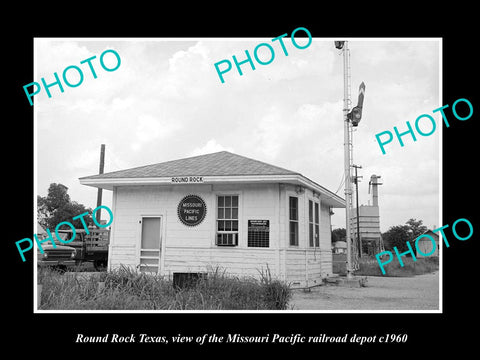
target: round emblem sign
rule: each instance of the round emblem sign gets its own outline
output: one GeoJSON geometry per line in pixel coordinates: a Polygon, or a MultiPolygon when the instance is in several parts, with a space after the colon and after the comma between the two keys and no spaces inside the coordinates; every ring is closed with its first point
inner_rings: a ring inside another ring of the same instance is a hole
{"type": "Polygon", "coordinates": [[[195,226],[201,223],[205,217],[206,213],[206,205],[203,199],[196,195],[188,195],[183,198],[180,202],[177,209],[178,217],[182,223],[188,226],[195,226]]]}

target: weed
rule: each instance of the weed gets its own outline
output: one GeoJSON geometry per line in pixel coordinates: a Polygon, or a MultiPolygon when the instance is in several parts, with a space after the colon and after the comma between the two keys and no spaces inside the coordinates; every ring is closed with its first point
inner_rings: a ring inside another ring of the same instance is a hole
{"type": "Polygon", "coordinates": [[[417,275],[434,272],[439,269],[438,257],[433,257],[419,258],[415,261],[409,257],[402,258],[404,266],[400,266],[399,262],[394,260],[384,266],[385,274],[383,275],[378,263],[375,258],[369,257],[363,257],[359,259],[359,268],[355,273],[356,275],[375,276],[407,277],[417,275]]]}
{"type": "Polygon", "coordinates": [[[279,280],[273,279],[267,265],[267,271],[261,270],[261,276],[260,280],[252,278],[241,278],[227,275],[225,270],[218,268],[209,268],[206,275],[198,278],[193,285],[183,288],[174,288],[171,280],[157,275],[144,273],[130,267],[122,266],[114,270],[102,273],[88,275],[72,273],[60,273],[46,269],[38,272],[38,283],[43,285],[40,309],[71,310],[93,309],[98,310],[220,310],[257,310],[261,309],[270,310],[286,309],[291,296],[290,288],[279,280]],[[104,287],[99,290],[98,282],[104,282],[104,287]]]}

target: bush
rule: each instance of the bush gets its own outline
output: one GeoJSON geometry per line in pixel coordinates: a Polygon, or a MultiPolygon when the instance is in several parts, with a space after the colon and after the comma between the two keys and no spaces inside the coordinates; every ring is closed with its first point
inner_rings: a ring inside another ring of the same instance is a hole
{"type": "Polygon", "coordinates": [[[93,274],[89,276],[72,273],[63,274],[47,269],[41,269],[38,273],[38,283],[43,285],[40,309],[71,310],[80,310],[84,309],[97,310],[250,310],[277,310],[286,309],[291,296],[291,290],[287,285],[278,280],[272,279],[268,266],[266,272],[261,271],[261,279],[231,277],[218,268],[209,270],[206,276],[202,276],[191,286],[183,288],[174,288],[171,281],[160,276],[143,273],[131,268],[123,266],[115,270],[102,273],[93,274]],[[98,282],[104,282],[104,287],[99,289],[98,282]]]}

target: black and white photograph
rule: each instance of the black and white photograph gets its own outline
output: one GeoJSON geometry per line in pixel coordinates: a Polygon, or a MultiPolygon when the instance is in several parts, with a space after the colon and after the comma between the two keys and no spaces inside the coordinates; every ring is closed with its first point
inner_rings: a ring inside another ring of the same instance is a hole
{"type": "MultiPolygon", "coordinates": [[[[6,203],[7,307],[16,318],[5,342],[18,348],[28,334],[39,358],[63,353],[126,355],[131,348],[140,356],[165,356],[194,350],[198,357],[219,351],[225,356],[264,348],[288,356],[305,352],[313,356],[436,355],[453,346],[472,348],[476,332],[463,328],[474,315],[477,241],[475,142],[478,101],[476,55],[471,21],[448,22],[460,9],[459,5],[441,19],[415,8],[369,13],[360,3],[353,8],[336,5],[310,17],[272,12],[269,19],[233,4],[228,15],[226,3],[211,17],[205,12],[154,10],[147,16],[136,9],[112,16],[69,14],[40,18],[6,41],[12,54],[7,70],[7,115],[4,146],[6,203]]],[[[33,7],[23,21],[34,18],[33,7]]]]}
{"type": "Polygon", "coordinates": [[[57,228],[64,240],[55,249],[47,238],[43,255],[38,247],[37,279],[42,288],[38,297],[37,310],[176,310],[225,311],[229,310],[336,311],[440,311],[440,256],[440,152],[441,114],[431,112],[441,106],[441,39],[315,39],[307,28],[298,28],[273,39],[35,39],[36,78],[42,78],[39,94],[34,96],[37,149],[37,225],[45,239],[63,221],[72,221],[57,228]],[[102,283],[102,289],[85,296],[86,288],[95,286],[94,280],[102,283]],[[415,247],[415,239],[429,231],[422,248],[415,247]],[[393,248],[405,253],[409,241],[414,251],[397,257],[393,248]],[[73,286],[71,297],[61,296],[67,286],[73,286]],[[59,89],[62,81],[79,86],[59,89]],[[119,280],[128,283],[127,288],[118,287],[119,280]],[[347,238],[346,210],[350,219],[347,238]],[[70,220],[87,211],[85,218],[70,220]],[[61,79],[53,85],[55,71],[61,79]],[[361,108],[360,118],[351,114],[361,108]],[[349,140],[345,147],[345,130],[349,140]]]}

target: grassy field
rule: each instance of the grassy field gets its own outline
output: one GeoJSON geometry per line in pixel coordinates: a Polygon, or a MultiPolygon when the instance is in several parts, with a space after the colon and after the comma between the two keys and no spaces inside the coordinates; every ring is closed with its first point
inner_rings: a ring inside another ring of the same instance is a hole
{"type": "Polygon", "coordinates": [[[396,258],[388,264],[384,265],[385,273],[383,276],[379,265],[375,257],[364,257],[359,259],[359,270],[355,271],[355,275],[374,276],[399,277],[407,277],[435,272],[439,269],[439,261],[438,257],[432,257],[420,258],[415,261],[411,258],[402,258],[404,265],[402,268],[396,258]]]}
{"type": "Polygon", "coordinates": [[[96,273],[87,276],[75,273],[60,273],[47,268],[39,269],[37,283],[42,285],[41,300],[39,310],[279,310],[286,309],[291,296],[291,290],[286,284],[272,278],[269,271],[262,272],[260,279],[231,277],[219,269],[210,269],[207,276],[199,279],[193,284],[182,288],[174,287],[172,281],[162,277],[138,272],[132,268],[122,267],[113,271],[96,273]],[[104,284],[99,286],[99,282],[104,284]]]}

